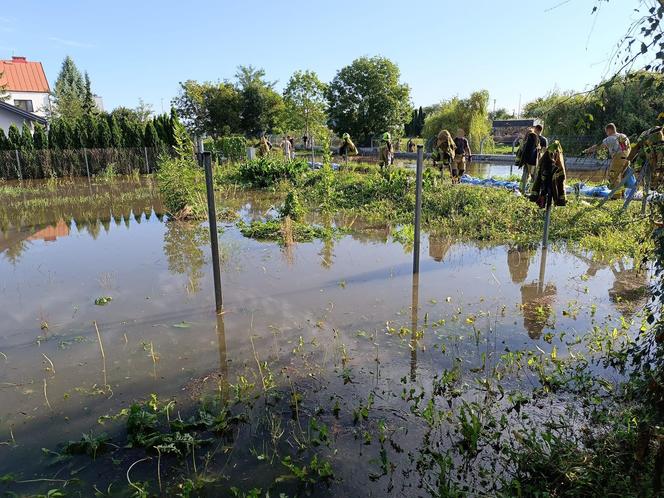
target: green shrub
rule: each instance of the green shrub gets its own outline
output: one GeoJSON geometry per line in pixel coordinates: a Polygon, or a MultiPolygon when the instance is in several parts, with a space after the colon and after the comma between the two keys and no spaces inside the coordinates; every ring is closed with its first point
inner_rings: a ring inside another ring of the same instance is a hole
{"type": "Polygon", "coordinates": [[[158,162],[157,182],[166,208],[170,215],[178,219],[189,218],[199,219],[205,218],[206,214],[204,191],[205,185],[201,169],[196,164],[192,158],[173,158],[163,155],[158,162]]]}
{"type": "Polygon", "coordinates": [[[300,201],[296,190],[292,189],[288,193],[282,207],[279,211],[282,218],[289,217],[294,221],[300,221],[304,218],[305,210],[300,201]]]}
{"type": "Polygon", "coordinates": [[[240,182],[248,186],[263,188],[272,186],[283,180],[287,180],[295,183],[302,178],[309,169],[308,165],[304,160],[286,161],[268,157],[264,157],[257,160],[246,162],[241,165],[238,172],[240,182]]]}
{"type": "Polygon", "coordinates": [[[233,162],[238,162],[243,160],[246,156],[247,140],[242,136],[229,136],[227,137],[223,137],[215,141],[214,146],[218,153],[220,154],[225,158],[233,162]]]}

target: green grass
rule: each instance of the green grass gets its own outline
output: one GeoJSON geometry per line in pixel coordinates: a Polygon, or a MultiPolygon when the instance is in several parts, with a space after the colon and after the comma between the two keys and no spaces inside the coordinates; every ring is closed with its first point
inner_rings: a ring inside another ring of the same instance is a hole
{"type": "MultiPolygon", "coordinates": [[[[424,172],[422,214],[423,228],[433,233],[461,240],[480,241],[498,244],[516,244],[535,245],[542,239],[544,212],[534,203],[505,189],[486,188],[467,185],[452,186],[447,177],[441,178],[437,170],[428,167],[424,172]]],[[[353,163],[336,172],[326,169],[312,171],[296,167],[289,169],[276,169],[281,172],[276,175],[266,175],[261,182],[262,187],[285,193],[292,190],[310,210],[360,215],[370,221],[403,224],[412,223],[415,203],[414,184],[414,171],[395,167],[390,172],[382,172],[373,164],[353,163]]],[[[638,257],[651,247],[646,243],[651,226],[649,220],[640,216],[639,207],[634,202],[626,213],[621,213],[622,201],[610,201],[601,208],[596,207],[600,200],[578,198],[569,195],[567,207],[553,207],[549,241],[554,243],[571,244],[582,248],[611,254],[638,257]]],[[[223,188],[243,180],[241,167],[217,172],[216,178],[217,186],[223,188]]],[[[261,171],[252,171],[252,178],[243,184],[252,187],[261,171]]],[[[275,170],[270,163],[268,169],[275,170]]]]}

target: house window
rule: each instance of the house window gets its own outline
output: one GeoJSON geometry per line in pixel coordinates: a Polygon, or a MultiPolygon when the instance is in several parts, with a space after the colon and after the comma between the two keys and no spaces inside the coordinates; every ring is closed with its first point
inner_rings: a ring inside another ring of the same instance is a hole
{"type": "Polygon", "coordinates": [[[14,100],[14,105],[19,108],[25,111],[29,112],[33,112],[33,104],[32,100],[14,100]]]}

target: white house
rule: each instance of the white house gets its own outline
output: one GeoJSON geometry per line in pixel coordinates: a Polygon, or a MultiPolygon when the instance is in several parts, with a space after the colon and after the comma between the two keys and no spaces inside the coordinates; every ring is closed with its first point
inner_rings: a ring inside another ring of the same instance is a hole
{"type": "Polygon", "coordinates": [[[47,120],[43,116],[39,116],[33,113],[28,112],[6,102],[0,101],[0,129],[4,129],[5,135],[8,133],[11,124],[15,124],[20,130],[24,123],[28,123],[31,129],[34,129],[34,123],[39,123],[45,127],[47,124],[47,120]]]}
{"type": "Polygon", "coordinates": [[[15,106],[24,111],[43,117],[47,116],[50,109],[50,88],[42,64],[38,62],[27,61],[25,57],[13,56],[11,60],[0,60],[0,86],[4,86],[10,97],[6,102],[15,106]]]}

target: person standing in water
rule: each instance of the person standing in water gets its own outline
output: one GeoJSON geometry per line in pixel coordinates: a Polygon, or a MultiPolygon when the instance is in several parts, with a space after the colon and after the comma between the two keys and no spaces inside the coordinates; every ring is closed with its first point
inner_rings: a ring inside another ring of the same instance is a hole
{"type": "Polygon", "coordinates": [[[452,176],[460,179],[465,174],[466,164],[471,162],[472,154],[468,140],[465,136],[465,131],[459,127],[456,137],[454,139],[454,143],[456,148],[455,153],[454,163],[452,171],[452,176]]]}
{"type": "Polygon", "coordinates": [[[451,170],[452,182],[454,184],[458,183],[458,171],[452,168],[455,160],[455,155],[456,145],[448,130],[443,130],[437,135],[435,146],[432,153],[432,156],[434,167],[440,167],[441,177],[443,176],[443,168],[446,167],[451,170]]]}
{"type": "Polygon", "coordinates": [[[379,165],[382,171],[384,169],[389,169],[393,161],[393,149],[392,145],[391,136],[389,132],[385,132],[381,138],[379,149],[379,165]]]}
{"type": "MultiPolygon", "coordinates": [[[[610,189],[614,190],[621,184],[623,175],[629,164],[628,157],[630,155],[631,147],[629,139],[626,135],[617,131],[617,126],[613,123],[608,123],[605,128],[606,138],[599,144],[594,145],[584,150],[583,154],[594,153],[598,148],[603,148],[607,149],[611,160],[607,175],[610,189]]],[[[620,198],[621,192],[614,192],[613,198],[620,198]]]]}

